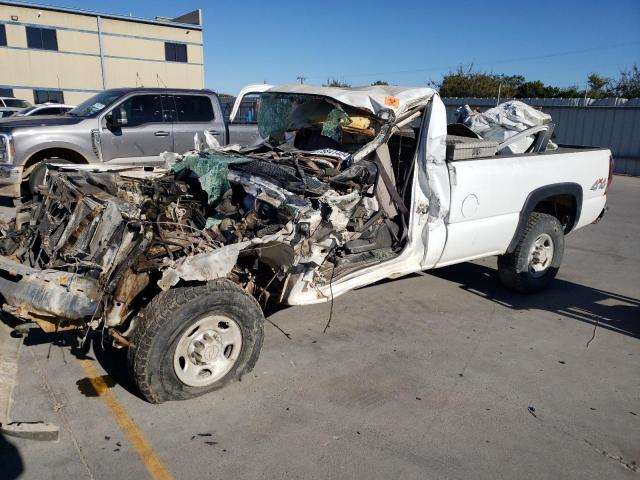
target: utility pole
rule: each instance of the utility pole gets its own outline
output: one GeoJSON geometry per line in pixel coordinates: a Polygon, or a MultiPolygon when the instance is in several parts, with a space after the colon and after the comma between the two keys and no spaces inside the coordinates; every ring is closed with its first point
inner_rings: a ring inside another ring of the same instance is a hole
{"type": "Polygon", "coordinates": [[[298,76],[296,77],[297,79],[300,83],[301,84],[303,84],[306,79],[306,77],[304,76],[298,76]]]}

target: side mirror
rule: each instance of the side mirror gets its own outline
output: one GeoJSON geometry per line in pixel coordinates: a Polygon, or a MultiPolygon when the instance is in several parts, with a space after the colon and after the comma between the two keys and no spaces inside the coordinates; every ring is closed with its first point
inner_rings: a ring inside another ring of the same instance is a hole
{"type": "Polygon", "coordinates": [[[120,106],[119,106],[106,115],[106,119],[108,127],[113,128],[120,128],[128,125],[128,120],[126,110],[120,106]]]}

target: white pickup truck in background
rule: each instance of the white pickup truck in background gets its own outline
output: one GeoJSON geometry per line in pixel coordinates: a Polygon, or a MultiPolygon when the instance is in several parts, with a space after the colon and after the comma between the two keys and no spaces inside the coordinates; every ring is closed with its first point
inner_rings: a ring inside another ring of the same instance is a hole
{"type": "Polygon", "coordinates": [[[152,402],[190,398],[219,388],[254,368],[262,345],[264,317],[260,304],[315,304],[377,281],[497,254],[499,279],[509,288],[526,294],[547,287],[557,273],[563,257],[565,235],[599,220],[605,210],[613,163],[609,150],[561,146],[548,150],[552,125],[537,125],[500,142],[480,138],[459,125],[447,125],[445,106],[433,89],[380,86],[347,89],[284,84],[261,93],[259,125],[264,144],[233,151],[215,147],[185,154],[169,171],[102,166],[54,165],[38,199],[20,209],[15,222],[0,239],[0,293],[5,302],[2,309],[23,320],[36,322],[44,330],[101,328],[119,346],[128,347],[132,375],[143,396],[152,402]],[[510,153],[516,141],[524,153],[510,153]]]}

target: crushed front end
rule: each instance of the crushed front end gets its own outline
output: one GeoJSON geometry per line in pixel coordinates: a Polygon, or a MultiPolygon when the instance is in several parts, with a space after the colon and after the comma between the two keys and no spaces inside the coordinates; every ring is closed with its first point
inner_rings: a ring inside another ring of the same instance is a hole
{"type": "MultiPolygon", "coordinates": [[[[418,132],[417,128],[394,129],[393,114],[378,117],[316,97],[289,100],[288,125],[273,121],[267,143],[241,151],[217,148],[201,148],[182,156],[168,156],[166,169],[51,166],[39,199],[21,207],[12,226],[0,234],[0,291],[4,310],[23,320],[36,321],[45,331],[106,327],[118,342],[125,345],[141,319],[140,314],[153,297],[176,286],[228,278],[263,304],[284,302],[294,284],[312,290],[327,286],[335,278],[394,257],[401,249],[406,233],[407,212],[398,211],[402,203],[382,205],[380,168],[387,168],[386,179],[396,171],[395,185],[404,186],[399,195],[406,199],[418,132]],[[393,155],[388,165],[382,165],[375,152],[393,136],[393,155]]],[[[283,102],[276,97],[271,113],[281,111],[283,102]]]]}

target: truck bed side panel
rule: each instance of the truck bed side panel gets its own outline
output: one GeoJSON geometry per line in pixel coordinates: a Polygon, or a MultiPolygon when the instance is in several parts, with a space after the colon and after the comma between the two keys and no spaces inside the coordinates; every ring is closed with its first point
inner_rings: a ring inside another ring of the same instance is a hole
{"type": "Polygon", "coordinates": [[[527,198],[532,191],[545,186],[564,183],[576,183],[582,188],[583,202],[578,222],[574,229],[588,224],[595,220],[605,206],[604,186],[593,190],[593,185],[603,178],[605,183],[608,175],[610,151],[594,149],[590,150],[549,152],[543,154],[507,156],[454,162],[450,163],[451,177],[451,205],[448,226],[448,239],[438,266],[490,255],[501,254],[505,252],[517,228],[519,217],[527,198]]]}

